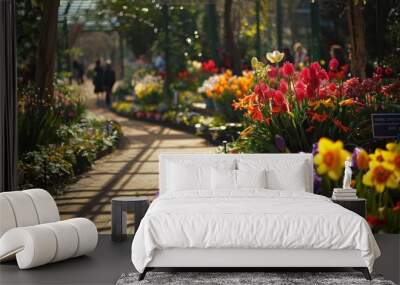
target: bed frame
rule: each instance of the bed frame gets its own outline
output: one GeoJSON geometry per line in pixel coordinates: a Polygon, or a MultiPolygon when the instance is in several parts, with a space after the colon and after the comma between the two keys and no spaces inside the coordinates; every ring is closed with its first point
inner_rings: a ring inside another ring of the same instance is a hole
{"type": "Polygon", "coordinates": [[[156,250],[154,253],[153,259],[139,276],[139,280],[143,280],[147,272],[156,268],[234,268],[240,271],[246,271],[246,269],[263,268],[340,268],[346,267],[361,271],[367,280],[372,279],[359,250],[338,250],[316,249],[239,249],[235,248],[219,249],[214,249],[170,248],[172,249],[156,250]]]}
{"type": "MultiPolygon", "coordinates": [[[[183,248],[171,248],[169,249],[156,250],[152,260],[145,269],[139,276],[139,280],[143,280],[147,272],[156,268],[227,268],[238,269],[238,271],[246,271],[246,269],[263,268],[339,268],[348,267],[362,272],[367,281],[372,279],[359,250],[340,250],[318,249],[255,249],[221,248],[217,249],[213,248],[205,249],[183,248]]],[[[307,192],[313,192],[313,159],[311,154],[198,154],[160,154],[159,174],[160,194],[165,193],[165,188],[167,177],[167,161],[171,160],[190,159],[192,160],[201,159],[213,160],[223,158],[232,160],[241,158],[276,159],[303,159],[306,163],[308,181],[306,187],[307,192]]]]}

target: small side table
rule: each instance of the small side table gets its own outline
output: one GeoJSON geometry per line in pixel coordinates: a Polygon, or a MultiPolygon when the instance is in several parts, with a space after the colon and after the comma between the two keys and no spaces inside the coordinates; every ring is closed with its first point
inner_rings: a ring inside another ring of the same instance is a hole
{"type": "Polygon", "coordinates": [[[112,199],[112,241],[124,241],[127,237],[127,212],[133,212],[135,216],[135,220],[134,224],[136,232],[142,219],[144,216],[149,206],[149,199],[146,197],[117,197],[112,199]]]}
{"type": "Polygon", "coordinates": [[[345,208],[358,214],[364,218],[366,217],[366,199],[362,198],[357,198],[353,199],[332,199],[333,202],[338,204],[345,208]]]}

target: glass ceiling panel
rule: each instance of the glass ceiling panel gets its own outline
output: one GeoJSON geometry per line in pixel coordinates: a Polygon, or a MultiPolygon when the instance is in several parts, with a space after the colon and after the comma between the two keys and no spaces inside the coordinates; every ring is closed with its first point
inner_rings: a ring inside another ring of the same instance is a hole
{"type": "Polygon", "coordinates": [[[96,10],[97,0],[60,0],[60,6],[58,12],[58,17],[59,21],[63,21],[67,20],[68,23],[81,22],[85,22],[90,19],[96,10]]]}

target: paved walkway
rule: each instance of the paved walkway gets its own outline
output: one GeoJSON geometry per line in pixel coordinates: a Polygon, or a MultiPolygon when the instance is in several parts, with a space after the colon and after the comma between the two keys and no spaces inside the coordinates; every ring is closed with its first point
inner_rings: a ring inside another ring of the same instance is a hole
{"type": "MultiPolygon", "coordinates": [[[[166,152],[203,153],[215,153],[215,147],[209,146],[205,140],[192,135],[165,127],[147,123],[136,121],[121,117],[95,104],[96,100],[93,94],[91,84],[82,87],[88,98],[88,109],[95,114],[120,122],[125,136],[121,148],[97,161],[92,170],[81,176],[75,184],[68,186],[64,194],[56,198],[62,219],[77,217],[86,217],[95,222],[99,232],[108,234],[111,230],[111,198],[119,196],[145,196],[154,197],[158,189],[158,154],[166,152]]],[[[132,221],[133,216],[128,216],[128,221],[132,221]]]]}

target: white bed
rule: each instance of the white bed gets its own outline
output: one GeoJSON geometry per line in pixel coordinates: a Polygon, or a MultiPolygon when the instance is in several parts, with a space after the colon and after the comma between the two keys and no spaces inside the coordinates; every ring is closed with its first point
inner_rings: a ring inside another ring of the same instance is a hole
{"type": "Polygon", "coordinates": [[[152,204],[141,223],[132,243],[132,261],[136,269],[141,273],[140,280],[149,269],[157,267],[307,267],[352,267],[360,269],[368,279],[372,270],[374,261],[381,254],[367,222],[358,215],[331,202],[328,198],[313,194],[313,171],[312,156],[308,154],[249,154],[223,155],[161,154],[160,159],[160,195],[152,204]],[[230,185],[231,175],[235,183],[230,185]],[[261,188],[260,183],[266,183],[261,188]]]}

